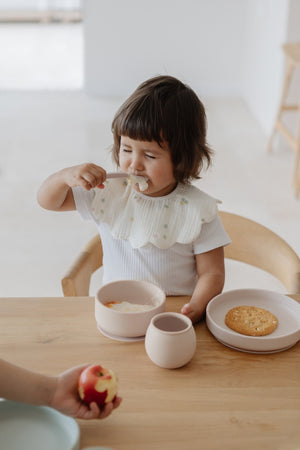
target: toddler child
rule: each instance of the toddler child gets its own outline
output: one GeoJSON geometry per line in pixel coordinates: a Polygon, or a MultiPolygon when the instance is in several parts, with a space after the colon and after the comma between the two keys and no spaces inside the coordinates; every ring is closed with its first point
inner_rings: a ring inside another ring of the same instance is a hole
{"type": "Polygon", "coordinates": [[[191,184],[192,180],[199,179],[200,171],[211,163],[211,152],[206,142],[206,117],[203,105],[193,90],[172,76],[159,76],[143,82],[117,111],[112,123],[114,143],[112,149],[113,157],[121,171],[125,173],[124,178],[107,179],[106,170],[94,164],[87,163],[63,169],[47,178],[39,189],[38,200],[42,207],[55,211],[78,210],[82,218],[95,221],[101,237],[103,248],[104,283],[120,279],[135,279],[151,281],[161,287],[167,295],[191,295],[190,302],[182,307],[181,312],[190,317],[195,324],[203,316],[207,303],[223,289],[225,273],[223,247],[231,242],[217,214],[217,201],[191,184]],[[132,175],[142,177],[143,183],[133,181],[132,175]]]}

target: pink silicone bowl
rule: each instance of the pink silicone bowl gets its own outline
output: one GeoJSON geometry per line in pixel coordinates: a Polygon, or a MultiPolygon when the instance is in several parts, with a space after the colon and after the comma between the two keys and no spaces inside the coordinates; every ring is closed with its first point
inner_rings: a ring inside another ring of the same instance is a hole
{"type": "Polygon", "coordinates": [[[98,291],[95,298],[95,317],[99,328],[111,335],[129,338],[140,337],[144,336],[152,318],[157,314],[165,311],[165,307],[166,297],[164,292],[157,286],[149,282],[133,280],[120,280],[103,285],[98,291]],[[114,310],[105,306],[105,304],[112,301],[125,301],[137,304],[149,304],[154,306],[150,309],[145,311],[131,312],[124,312],[114,310]]]}

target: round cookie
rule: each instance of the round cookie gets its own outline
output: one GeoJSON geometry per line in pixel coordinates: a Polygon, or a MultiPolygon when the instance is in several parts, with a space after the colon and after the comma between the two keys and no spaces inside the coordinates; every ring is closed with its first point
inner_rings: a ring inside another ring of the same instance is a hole
{"type": "Polygon", "coordinates": [[[276,328],[278,324],[278,320],[277,317],[267,310],[258,307],[250,306],[239,306],[229,310],[225,317],[225,323],[228,327],[237,332],[241,334],[252,336],[264,336],[269,334],[273,332],[276,328]]]}

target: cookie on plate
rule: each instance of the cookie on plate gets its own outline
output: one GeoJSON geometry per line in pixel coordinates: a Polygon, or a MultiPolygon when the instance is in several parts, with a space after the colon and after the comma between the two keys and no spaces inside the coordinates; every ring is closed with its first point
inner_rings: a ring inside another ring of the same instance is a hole
{"type": "Polygon", "coordinates": [[[233,308],[228,311],[225,317],[225,323],[228,327],[237,332],[241,334],[252,336],[264,336],[269,334],[273,332],[276,328],[278,324],[278,320],[277,317],[267,310],[265,309],[253,306],[238,306],[233,308]]]}

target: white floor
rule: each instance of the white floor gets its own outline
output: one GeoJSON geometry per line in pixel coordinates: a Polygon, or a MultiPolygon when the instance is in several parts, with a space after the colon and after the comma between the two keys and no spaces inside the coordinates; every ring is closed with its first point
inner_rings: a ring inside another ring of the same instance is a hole
{"type": "MultiPolygon", "coordinates": [[[[0,296],[52,296],[61,295],[60,278],[82,246],[95,232],[94,226],[82,222],[77,213],[57,213],[41,210],[36,201],[36,192],[43,179],[53,171],[88,160],[112,168],[109,152],[111,141],[110,124],[115,111],[123,99],[103,99],[89,98],[79,89],[82,83],[82,39],[80,25],[70,26],[62,25],[65,29],[49,25],[40,32],[36,25],[17,28],[17,26],[0,26],[0,44],[7,32],[11,39],[15,58],[10,61],[7,48],[0,48],[0,187],[1,191],[0,202],[1,219],[0,224],[0,296]],[[30,68],[13,38],[31,48],[33,34],[39,48],[30,58],[30,68]],[[59,60],[59,71],[41,70],[40,52],[44,52],[43,39],[47,42],[47,67],[55,67],[59,60]],[[64,45],[59,44],[63,38],[64,45]],[[59,57],[56,51],[59,47],[59,57]]],[[[247,216],[269,227],[286,239],[300,255],[300,201],[294,198],[291,182],[294,155],[281,140],[271,156],[266,151],[267,139],[241,99],[227,98],[203,99],[207,110],[209,129],[209,142],[216,152],[213,166],[196,185],[223,201],[221,208],[247,216]]],[[[270,276],[242,265],[231,263],[227,265],[226,289],[242,287],[255,287],[273,289],[284,292],[284,288],[270,276]]],[[[97,275],[92,281],[92,294],[101,282],[97,275]]]]}

